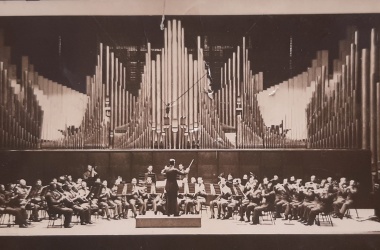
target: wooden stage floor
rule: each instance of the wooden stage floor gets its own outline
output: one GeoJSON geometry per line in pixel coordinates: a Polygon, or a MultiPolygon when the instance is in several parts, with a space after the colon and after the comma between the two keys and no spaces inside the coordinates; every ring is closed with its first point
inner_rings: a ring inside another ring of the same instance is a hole
{"type": "MultiPolygon", "coordinates": [[[[211,235],[274,235],[272,234],[281,235],[288,234],[295,235],[299,234],[326,235],[334,234],[338,235],[345,234],[359,235],[364,234],[380,234],[380,223],[368,220],[360,222],[353,219],[344,218],[343,220],[336,218],[332,218],[334,226],[326,224],[309,226],[305,226],[296,221],[292,221],[293,225],[287,225],[288,221],[277,219],[274,226],[265,221],[266,225],[251,225],[247,223],[238,221],[239,218],[226,220],[209,219],[207,214],[203,212],[201,228],[136,228],[136,222],[134,218],[119,220],[113,220],[109,221],[101,218],[97,219],[93,225],[83,225],[74,224],[74,227],[70,229],[60,228],[47,228],[47,220],[32,224],[29,228],[23,229],[14,226],[10,228],[3,226],[0,227],[0,236],[81,236],[114,235],[211,235]]],[[[366,218],[374,214],[372,209],[358,209],[360,218],[366,218]]],[[[356,217],[355,211],[351,209],[351,214],[356,217]]],[[[150,217],[152,212],[148,211],[150,217]]]]}

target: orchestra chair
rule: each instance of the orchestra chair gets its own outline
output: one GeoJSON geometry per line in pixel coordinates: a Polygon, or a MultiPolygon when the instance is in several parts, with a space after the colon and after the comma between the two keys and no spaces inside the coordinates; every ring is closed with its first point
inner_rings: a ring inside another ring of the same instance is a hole
{"type": "Polygon", "coordinates": [[[356,213],[356,219],[360,219],[359,218],[357,207],[357,203],[355,199],[352,204],[346,211],[344,215],[344,217],[351,219],[353,219],[353,218],[350,212],[351,209],[355,209],[356,213]]]}
{"type": "Polygon", "coordinates": [[[51,228],[58,227],[62,228],[64,226],[63,215],[61,214],[51,213],[48,211],[47,210],[48,216],[48,221],[47,228],[51,228]],[[60,224],[55,224],[56,221],[60,221],[60,224]]]}
{"type": "Polygon", "coordinates": [[[9,227],[15,226],[16,225],[14,221],[15,221],[15,219],[14,215],[13,215],[6,213],[0,213],[0,225],[3,226],[3,225],[9,227]],[[5,219],[7,218],[8,220],[5,219]]]}
{"type": "Polygon", "coordinates": [[[203,215],[203,211],[207,212],[206,213],[207,218],[208,216],[208,206],[205,204],[201,204],[201,208],[200,211],[201,217],[203,215]]]}
{"type": "Polygon", "coordinates": [[[205,204],[202,204],[201,207],[200,212],[202,216],[204,210],[206,213],[207,218],[208,216],[208,209],[211,209],[209,205],[211,201],[215,198],[215,195],[211,192],[212,188],[213,188],[211,183],[204,183],[205,187],[206,195],[206,200],[205,204]]]}
{"type": "Polygon", "coordinates": [[[346,210],[346,212],[344,216],[347,218],[352,219],[352,217],[350,211],[351,209],[355,209],[356,213],[356,219],[359,219],[358,211],[355,205],[354,206],[346,210]]]}
{"type": "Polygon", "coordinates": [[[235,208],[233,212],[233,219],[235,220],[239,220],[240,218],[239,209],[240,211],[240,205],[239,205],[236,207],[235,208]]]}
{"type": "Polygon", "coordinates": [[[330,212],[322,212],[318,213],[318,214],[315,219],[315,224],[319,226],[321,226],[321,223],[326,223],[332,226],[333,226],[332,218],[331,215],[332,211],[330,212]]]}
{"type": "Polygon", "coordinates": [[[275,209],[274,205],[272,205],[265,210],[259,215],[259,221],[260,225],[268,225],[267,223],[263,223],[266,221],[270,221],[271,223],[269,224],[275,225],[276,218],[275,215],[275,209]]]}

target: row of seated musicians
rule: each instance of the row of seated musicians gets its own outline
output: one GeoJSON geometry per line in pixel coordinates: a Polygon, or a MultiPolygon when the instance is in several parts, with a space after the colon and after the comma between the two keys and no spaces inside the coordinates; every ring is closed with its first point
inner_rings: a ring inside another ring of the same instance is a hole
{"type": "MultiPolygon", "coordinates": [[[[3,185],[0,190],[0,214],[13,214],[16,218],[16,223],[23,227],[28,226],[26,210],[31,210],[30,220],[39,221],[38,214],[38,210],[46,210],[51,218],[58,214],[63,214],[65,217],[64,227],[71,227],[71,218],[73,214],[77,214],[80,218],[80,223],[83,225],[92,223],[91,218],[91,214],[101,214],[110,221],[112,213],[114,219],[128,218],[128,211],[130,208],[135,218],[138,214],[145,214],[147,209],[151,207],[155,214],[158,212],[165,214],[165,207],[166,201],[164,187],[164,182],[148,183],[137,185],[137,180],[133,178],[132,183],[116,183],[110,190],[107,186],[107,181],[99,182],[95,182],[91,189],[87,188],[86,182],[74,183],[70,180],[63,179],[59,182],[53,182],[49,185],[44,187],[40,185],[38,190],[30,188],[28,192],[24,183],[11,190],[5,190],[3,185]],[[12,201],[12,190],[15,195],[17,202],[12,201]]],[[[211,209],[211,218],[214,218],[214,208],[216,205],[218,212],[218,218],[222,217],[227,220],[230,216],[232,211],[238,211],[243,218],[244,208],[247,209],[245,202],[250,200],[244,192],[246,187],[238,183],[231,184],[227,182],[216,184],[207,183],[203,184],[203,180],[200,178],[197,183],[190,183],[179,181],[178,208],[184,213],[200,213],[205,206],[209,205],[211,209]],[[236,202],[223,201],[225,195],[222,190],[224,186],[228,186],[230,194],[227,200],[236,202]]],[[[249,222],[250,215],[246,214],[249,222]]]]}
{"type": "MultiPolygon", "coordinates": [[[[134,218],[139,214],[144,215],[147,209],[151,208],[156,215],[158,211],[165,215],[166,208],[165,185],[164,181],[153,183],[141,183],[137,184],[137,180],[133,178],[132,183],[125,183],[115,184],[111,189],[107,187],[107,181],[93,183],[90,189],[87,186],[87,182],[83,181],[78,184],[66,179],[58,181],[54,180],[50,185],[42,186],[39,180],[34,187],[26,186],[25,180],[20,180],[18,184],[9,184],[6,188],[0,184],[0,224],[12,225],[17,224],[22,228],[27,227],[33,222],[39,222],[42,220],[39,211],[45,211],[49,219],[53,220],[59,215],[64,215],[65,218],[64,227],[72,227],[71,223],[72,215],[78,215],[81,225],[92,224],[91,217],[92,214],[100,214],[109,220],[113,217],[115,219],[128,218],[128,210],[132,211],[134,218]],[[16,219],[12,224],[9,217],[8,223],[5,223],[5,214],[13,215],[16,219]]],[[[188,213],[187,209],[191,205],[187,205],[184,209],[185,200],[198,196],[195,191],[198,184],[188,183],[178,180],[179,188],[179,199],[178,206],[184,213],[188,213]]],[[[220,194],[220,185],[207,183],[203,185],[203,189],[198,193],[199,197],[203,197],[202,205],[208,204],[215,196],[220,194]]],[[[236,197],[243,195],[241,189],[237,190],[236,197]]],[[[199,213],[200,209],[195,212],[193,207],[191,213],[199,213]]]]}

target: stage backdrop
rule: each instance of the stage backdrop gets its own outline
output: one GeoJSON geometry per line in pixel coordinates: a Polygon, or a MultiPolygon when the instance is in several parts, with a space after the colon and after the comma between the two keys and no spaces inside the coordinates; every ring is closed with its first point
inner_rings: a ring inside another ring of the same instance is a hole
{"type": "Polygon", "coordinates": [[[128,182],[134,177],[138,177],[139,173],[145,173],[148,166],[152,164],[159,180],[165,179],[160,173],[171,157],[175,158],[177,165],[181,163],[188,166],[193,158],[194,162],[188,177],[195,177],[202,176],[205,182],[217,182],[217,178],[222,172],[226,175],[230,173],[235,177],[240,177],[251,172],[261,178],[265,176],[272,178],[275,173],[281,178],[293,176],[307,180],[314,174],[320,179],[330,176],[337,179],[343,176],[359,181],[362,194],[367,198],[371,190],[371,178],[370,151],[366,150],[292,150],[281,149],[281,150],[180,150],[155,150],[139,151],[135,150],[125,151],[68,150],[36,151],[0,151],[0,183],[9,183],[21,178],[26,179],[28,185],[33,185],[36,179],[42,179],[44,186],[53,178],[62,175],[70,174],[75,179],[82,176],[88,164],[97,166],[97,171],[102,179],[107,179],[110,184],[120,175],[128,182]]]}

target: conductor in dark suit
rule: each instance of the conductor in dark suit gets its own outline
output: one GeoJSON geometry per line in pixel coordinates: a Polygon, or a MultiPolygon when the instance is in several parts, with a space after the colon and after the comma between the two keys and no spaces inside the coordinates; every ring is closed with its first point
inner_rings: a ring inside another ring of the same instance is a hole
{"type": "Polygon", "coordinates": [[[177,205],[177,199],[179,187],[178,188],[177,177],[179,175],[184,175],[188,174],[190,170],[190,166],[186,169],[182,171],[179,170],[175,168],[175,159],[170,159],[169,164],[169,166],[164,168],[161,172],[161,173],[166,175],[166,184],[165,188],[167,196],[167,204],[166,202],[167,210],[167,214],[169,217],[172,213],[175,216],[179,216],[177,205]]]}

